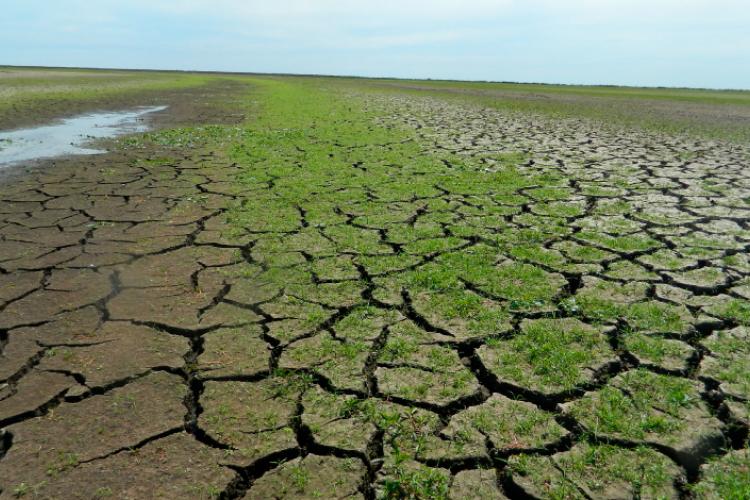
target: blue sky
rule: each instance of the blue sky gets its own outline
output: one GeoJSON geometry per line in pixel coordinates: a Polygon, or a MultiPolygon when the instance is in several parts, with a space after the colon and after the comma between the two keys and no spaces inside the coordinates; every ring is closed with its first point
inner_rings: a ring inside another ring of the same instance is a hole
{"type": "Polygon", "coordinates": [[[746,0],[370,0],[4,0],[0,22],[0,64],[215,70],[563,83],[589,83],[750,89],[750,6],[746,0]]]}

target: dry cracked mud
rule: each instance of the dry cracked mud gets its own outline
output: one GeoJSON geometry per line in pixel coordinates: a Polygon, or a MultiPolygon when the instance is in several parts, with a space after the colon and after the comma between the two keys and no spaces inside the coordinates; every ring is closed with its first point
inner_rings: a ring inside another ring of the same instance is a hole
{"type": "MultiPolygon", "coordinates": [[[[100,157],[61,159],[16,175],[0,185],[0,458],[0,498],[28,495],[35,498],[378,498],[716,498],[726,475],[747,475],[750,381],[748,377],[750,194],[748,149],[719,142],[601,129],[583,120],[547,120],[426,97],[361,95],[382,124],[414,130],[425,156],[450,153],[480,166],[478,172],[446,160],[443,173],[418,193],[399,198],[391,187],[420,175],[420,164],[352,165],[361,174],[360,201],[274,208],[284,197],[284,179],[269,177],[251,186],[236,182],[242,168],[221,153],[204,146],[122,149],[100,157]],[[226,220],[232,206],[258,198],[258,216],[239,231],[226,220]],[[506,189],[495,189],[507,154],[519,154],[520,178],[509,178],[506,189]],[[391,183],[367,185],[367,168],[392,169],[391,183]]],[[[331,154],[346,154],[348,149],[331,144],[331,154]]]]}

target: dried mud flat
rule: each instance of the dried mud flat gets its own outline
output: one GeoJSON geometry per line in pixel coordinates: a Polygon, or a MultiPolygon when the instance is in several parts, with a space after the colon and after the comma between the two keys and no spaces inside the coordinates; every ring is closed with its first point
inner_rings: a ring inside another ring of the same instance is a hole
{"type": "MultiPolygon", "coordinates": [[[[235,181],[240,168],[220,153],[200,146],[121,151],[96,158],[60,160],[0,184],[0,357],[2,449],[0,496],[154,498],[334,498],[392,496],[472,498],[675,498],[715,496],[714,476],[747,458],[749,315],[748,149],[720,143],[599,130],[580,120],[547,121],[416,97],[366,97],[384,124],[416,129],[425,155],[455,154],[482,167],[462,184],[463,166],[444,161],[446,185],[439,180],[407,198],[392,197],[392,187],[421,175],[412,157],[399,164],[354,163],[351,170],[365,179],[369,168],[393,171],[388,182],[347,188],[361,192],[361,202],[300,203],[277,215],[282,221],[269,229],[270,209],[238,231],[226,221],[233,204],[284,198],[284,179],[269,176],[250,186],[235,181]],[[501,163],[521,150],[523,179],[509,178],[505,192],[490,191],[476,179],[502,174],[501,163]]],[[[385,156],[389,144],[370,147],[385,156]]],[[[321,185],[321,197],[339,188],[321,185]]],[[[347,154],[332,143],[331,155],[347,154]]]]}

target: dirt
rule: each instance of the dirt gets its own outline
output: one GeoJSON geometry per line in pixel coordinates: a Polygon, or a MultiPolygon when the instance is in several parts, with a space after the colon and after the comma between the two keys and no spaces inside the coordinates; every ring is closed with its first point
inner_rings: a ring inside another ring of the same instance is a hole
{"type": "MultiPolygon", "coordinates": [[[[740,256],[750,249],[745,152],[734,146],[632,134],[615,136],[590,130],[584,122],[547,122],[508,117],[497,111],[424,99],[370,97],[369,105],[386,121],[416,129],[428,152],[451,151],[476,159],[511,148],[533,154],[522,166],[528,172],[560,173],[561,186],[525,186],[503,198],[482,192],[482,185],[448,189],[439,185],[418,199],[379,200],[384,212],[398,208],[406,215],[393,223],[362,225],[357,205],[336,207],[337,225],[312,227],[303,208],[286,230],[266,230],[261,217],[238,235],[225,220],[232,204],[253,197],[232,181],[240,168],[217,151],[154,146],[85,158],[64,158],[12,171],[0,185],[0,423],[0,496],[147,498],[373,498],[395,488],[415,488],[423,497],[524,498],[562,492],[572,498],[686,497],[709,458],[743,446],[749,428],[738,410],[748,398],[739,381],[725,378],[724,367],[745,361],[714,346],[721,331],[744,340],[743,316],[721,310],[750,271],[740,256]],[[453,295],[413,293],[403,277],[416,268],[442,262],[466,249],[491,258],[491,272],[476,274],[474,266],[456,267],[463,298],[487,316],[444,313],[453,295]],[[664,429],[642,433],[599,426],[608,409],[604,396],[618,399],[626,416],[666,416],[664,429]],[[558,338],[569,340],[563,367],[573,369],[566,386],[548,383],[555,353],[538,351],[558,338]],[[678,343],[678,355],[630,352],[633,332],[678,343]],[[503,242],[500,236],[527,228],[556,235],[531,256],[519,241],[503,242]],[[271,270],[288,273],[286,290],[260,278],[271,270]],[[655,402],[637,406],[644,372],[655,402]],[[388,237],[425,222],[425,237],[388,237]],[[579,464],[587,458],[609,468],[602,478],[579,464]],[[314,260],[315,272],[295,271],[314,260]],[[698,156],[692,160],[679,159],[686,150],[698,156]],[[266,250],[281,241],[285,252],[266,250]]],[[[245,88],[228,83],[169,95],[170,111],[156,118],[155,127],[202,123],[234,123],[243,118],[215,105],[245,88]]]]}
{"type": "Polygon", "coordinates": [[[665,99],[614,97],[569,94],[558,92],[536,92],[520,90],[480,89],[446,85],[435,87],[404,83],[379,83],[379,85],[388,86],[410,90],[433,92],[438,91],[450,94],[476,96],[513,102],[530,102],[555,107],[560,105],[575,107],[579,106],[588,107],[604,112],[618,113],[637,119],[648,117],[655,120],[667,118],[683,124],[697,124],[743,128],[747,128],[750,123],[750,106],[726,104],[720,106],[698,102],[673,101],[665,99]]]}
{"type": "MultiPolygon", "coordinates": [[[[248,86],[243,83],[228,79],[219,79],[207,84],[179,89],[141,90],[127,92],[113,93],[104,97],[76,100],[72,99],[48,100],[43,106],[35,106],[32,114],[22,106],[9,109],[0,114],[0,130],[9,130],[46,124],[56,119],[90,113],[110,111],[119,111],[144,106],[169,106],[169,111],[149,118],[149,122],[159,128],[193,125],[204,123],[238,123],[244,118],[242,114],[231,109],[232,96],[248,86]],[[223,102],[227,107],[216,106],[223,102]]],[[[87,73],[86,78],[107,76],[103,74],[87,73]]],[[[60,73],[53,73],[49,77],[60,78],[60,73]]]]}

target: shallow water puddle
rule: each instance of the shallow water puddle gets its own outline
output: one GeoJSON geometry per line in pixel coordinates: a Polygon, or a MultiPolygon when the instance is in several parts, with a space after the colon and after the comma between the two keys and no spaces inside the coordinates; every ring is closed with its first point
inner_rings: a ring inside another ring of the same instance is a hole
{"type": "Polygon", "coordinates": [[[108,138],[124,134],[146,131],[148,127],[141,117],[147,114],[164,110],[167,106],[138,108],[134,110],[115,112],[95,113],[66,119],[54,124],[5,132],[0,132],[0,167],[23,161],[67,155],[99,154],[107,151],[84,146],[93,139],[108,138]]]}

